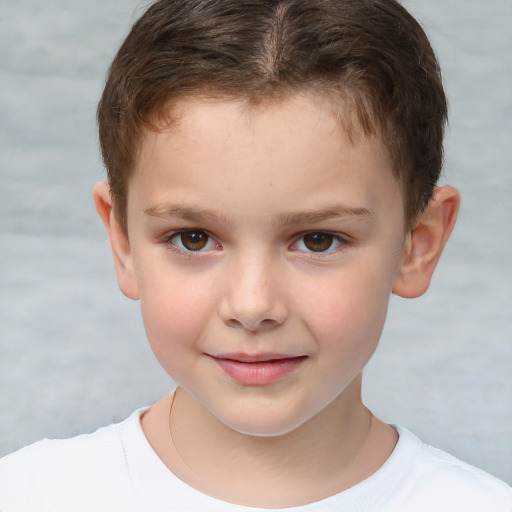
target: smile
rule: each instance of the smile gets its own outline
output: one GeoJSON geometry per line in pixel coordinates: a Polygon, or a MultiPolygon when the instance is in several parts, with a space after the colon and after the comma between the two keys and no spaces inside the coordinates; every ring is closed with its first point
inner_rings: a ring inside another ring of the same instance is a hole
{"type": "Polygon", "coordinates": [[[222,354],[224,355],[211,356],[213,360],[227,375],[240,384],[250,386],[262,386],[274,383],[296,370],[308,356],[292,356],[276,354],[259,354],[255,355],[241,354],[222,354]]]}

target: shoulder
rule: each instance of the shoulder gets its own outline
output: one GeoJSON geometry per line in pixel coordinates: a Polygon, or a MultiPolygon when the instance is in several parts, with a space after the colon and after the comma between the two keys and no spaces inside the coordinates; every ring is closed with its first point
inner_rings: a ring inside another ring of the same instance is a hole
{"type": "Polygon", "coordinates": [[[92,495],[103,492],[106,487],[106,482],[116,486],[127,487],[123,476],[127,471],[125,463],[125,450],[122,433],[141,415],[137,410],[132,416],[123,422],[99,429],[94,433],[63,440],[42,440],[0,459],[0,509],[6,512],[10,510],[46,510],[44,503],[58,504],[70,502],[77,503],[90,501],[92,495]]]}
{"type": "Polygon", "coordinates": [[[403,479],[400,494],[413,505],[412,510],[480,511],[484,512],[512,511],[512,489],[505,483],[489,474],[466,463],[441,450],[432,447],[422,442],[412,434],[403,428],[397,427],[400,437],[400,441],[396,451],[402,463],[404,472],[407,476],[403,479]]]}

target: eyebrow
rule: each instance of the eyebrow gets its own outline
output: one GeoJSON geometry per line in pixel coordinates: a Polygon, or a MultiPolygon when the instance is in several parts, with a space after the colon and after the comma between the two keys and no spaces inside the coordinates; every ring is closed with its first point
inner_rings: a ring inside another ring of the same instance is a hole
{"type": "Polygon", "coordinates": [[[326,208],[279,214],[276,220],[276,223],[285,225],[317,223],[334,218],[352,218],[356,220],[372,220],[375,216],[374,210],[360,207],[351,207],[339,205],[334,205],[326,208]]]}
{"type": "MultiPolygon", "coordinates": [[[[351,207],[343,205],[334,205],[324,208],[293,212],[287,212],[281,213],[272,219],[272,224],[287,226],[297,224],[312,224],[335,218],[351,218],[355,220],[370,220],[375,218],[375,212],[371,209],[360,207],[351,207]]],[[[219,221],[225,224],[230,224],[229,220],[221,214],[213,210],[205,209],[199,207],[180,205],[172,205],[170,206],[161,206],[151,207],[144,210],[144,214],[152,217],[169,218],[178,218],[189,221],[200,223],[206,219],[215,221],[219,221]]]]}
{"type": "Polygon", "coordinates": [[[226,224],[230,223],[224,216],[212,210],[181,205],[163,206],[152,207],[145,209],[143,214],[150,216],[164,218],[172,218],[174,217],[193,222],[200,222],[206,219],[218,221],[219,220],[226,224]]]}

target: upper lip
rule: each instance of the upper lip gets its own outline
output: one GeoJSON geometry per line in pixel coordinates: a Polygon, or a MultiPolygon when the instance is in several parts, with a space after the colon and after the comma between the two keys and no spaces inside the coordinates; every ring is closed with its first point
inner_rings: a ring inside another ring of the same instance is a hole
{"type": "Polygon", "coordinates": [[[230,360],[238,362],[247,363],[269,362],[282,360],[291,359],[302,357],[307,357],[304,355],[286,354],[265,352],[267,353],[258,353],[254,354],[242,353],[230,353],[214,354],[210,356],[219,359],[230,360]]]}

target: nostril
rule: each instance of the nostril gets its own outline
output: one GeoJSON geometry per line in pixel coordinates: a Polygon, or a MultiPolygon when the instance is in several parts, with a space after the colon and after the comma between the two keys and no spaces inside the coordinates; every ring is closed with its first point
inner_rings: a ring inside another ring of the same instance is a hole
{"type": "MultiPolygon", "coordinates": [[[[274,328],[284,322],[288,316],[288,310],[285,299],[274,287],[266,286],[261,286],[257,287],[254,283],[256,279],[252,281],[243,283],[239,282],[225,293],[220,302],[218,311],[220,318],[224,324],[232,328],[241,328],[251,331],[269,330],[274,328]]],[[[256,283],[261,283],[261,279],[256,283]]]]}
{"type": "Polygon", "coordinates": [[[251,323],[250,321],[244,321],[233,318],[228,319],[224,322],[228,327],[245,329],[254,332],[269,330],[280,324],[275,319],[264,319],[260,321],[256,321],[251,323]]]}

